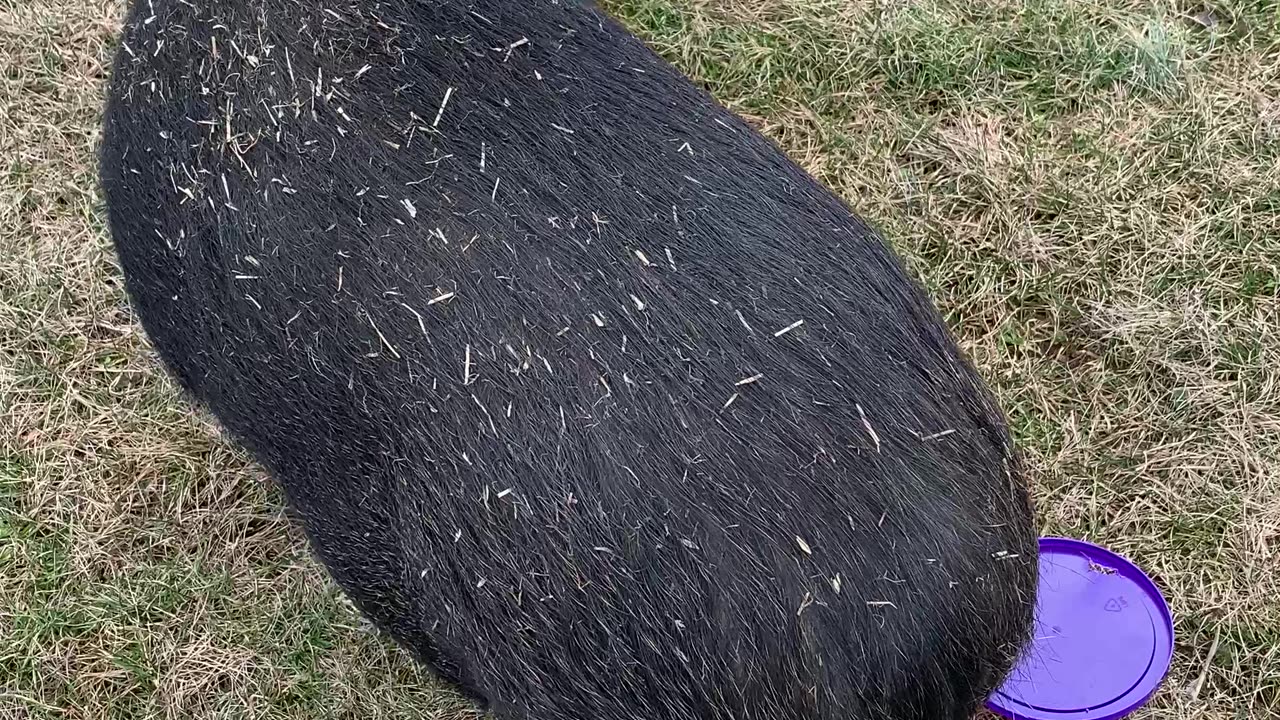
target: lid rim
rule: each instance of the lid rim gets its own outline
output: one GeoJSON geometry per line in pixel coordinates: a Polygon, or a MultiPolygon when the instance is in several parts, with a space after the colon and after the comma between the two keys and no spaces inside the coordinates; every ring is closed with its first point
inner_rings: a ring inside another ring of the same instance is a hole
{"type": "Polygon", "coordinates": [[[1151,650],[1145,667],[1127,690],[1099,705],[1075,709],[1057,710],[1032,706],[1026,699],[1014,697],[1004,691],[1019,668],[1014,667],[1001,685],[984,703],[987,709],[1012,720],[1118,720],[1138,709],[1150,700],[1162,685],[1171,664],[1175,636],[1172,615],[1166,600],[1152,579],[1133,562],[1115,552],[1088,542],[1067,538],[1046,536],[1039,539],[1040,556],[1067,555],[1114,567],[1125,580],[1141,593],[1146,603],[1147,616],[1153,636],[1151,650]]]}

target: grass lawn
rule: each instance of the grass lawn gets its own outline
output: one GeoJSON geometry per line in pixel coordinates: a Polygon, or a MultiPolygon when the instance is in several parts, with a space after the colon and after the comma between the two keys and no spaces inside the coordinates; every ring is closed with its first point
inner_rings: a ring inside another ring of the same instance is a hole
{"type": "MultiPolygon", "coordinates": [[[[1045,531],[1101,542],[1137,560],[1157,578],[1177,614],[1176,665],[1156,701],[1136,718],[1239,720],[1280,716],[1280,5],[1274,0],[1025,0],[606,0],[606,6],[719,98],[752,121],[886,233],[932,290],[960,341],[996,388],[1026,454],[1045,531]]],[[[309,557],[298,532],[285,521],[277,491],[162,375],[129,311],[105,230],[93,164],[103,87],[123,10],[120,0],[0,0],[0,718],[468,718],[475,713],[369,630],[309,557]]]]}

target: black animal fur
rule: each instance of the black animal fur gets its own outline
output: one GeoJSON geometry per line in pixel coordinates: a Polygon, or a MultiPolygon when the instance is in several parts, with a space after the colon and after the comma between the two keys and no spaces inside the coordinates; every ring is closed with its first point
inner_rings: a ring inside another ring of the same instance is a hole
{"type": "Polygon", "coordinates": [[[567,0],[133,0],[111,86],[101,166],[111,228],[135,309],[168,368],[280,481],[322,561],[365,613],[437,671],[509,720],[804,720],[965,718],[1002,677],[1029,633],[1036,577],[1032,513],[1002,418],[930,304],[877,235],[778,150],[594,7],[567,0]]]}

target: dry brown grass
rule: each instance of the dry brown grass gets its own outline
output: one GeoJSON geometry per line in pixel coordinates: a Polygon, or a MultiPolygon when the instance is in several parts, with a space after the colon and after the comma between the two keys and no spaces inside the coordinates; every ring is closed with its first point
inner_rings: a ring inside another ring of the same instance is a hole
{"type": "MultiPolygon", "coordinates": [[[[1280,72],[1280,9],[1271,0],[1203,5],[1119,0],[1004,0],[975,4],[949,0],[609,0],[608,6],[887,231],[935,293],[959,337],[998,390],[1028,458],[1046,531],[1100,541],[1138,560],[1163,586],[1177,616],[1177,661],[1163,691],[1140,717],[1221,720],[1280,716],[1280,72]]],[[[104,229],[92,164],[102,88],[122,8],[118,0],[0,0],[0,525],[0,718],[466,717],[470,712],[366,628],[309,559],[300,538],[283,519],[275,490],[206,420],[185,406],[159,371],[128,311],[104,229]]]]}

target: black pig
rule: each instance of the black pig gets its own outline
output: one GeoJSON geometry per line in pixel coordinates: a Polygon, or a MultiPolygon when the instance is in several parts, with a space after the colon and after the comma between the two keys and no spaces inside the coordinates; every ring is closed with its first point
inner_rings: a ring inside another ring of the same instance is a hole
{"type": "Polygon", "coordinates": [[[568,0],[134,0],[111,82],[100,167],[110,225],[134,307],[169,371],[281,482],[319,557],[364,612],[420,659],[506,720],[805,720],[966,718],[1007,672],[1029,634],[1036,578],[1030,502],[1002,416],[925,296],[877,234],[772,145],[593,6],[568,0]]]}

